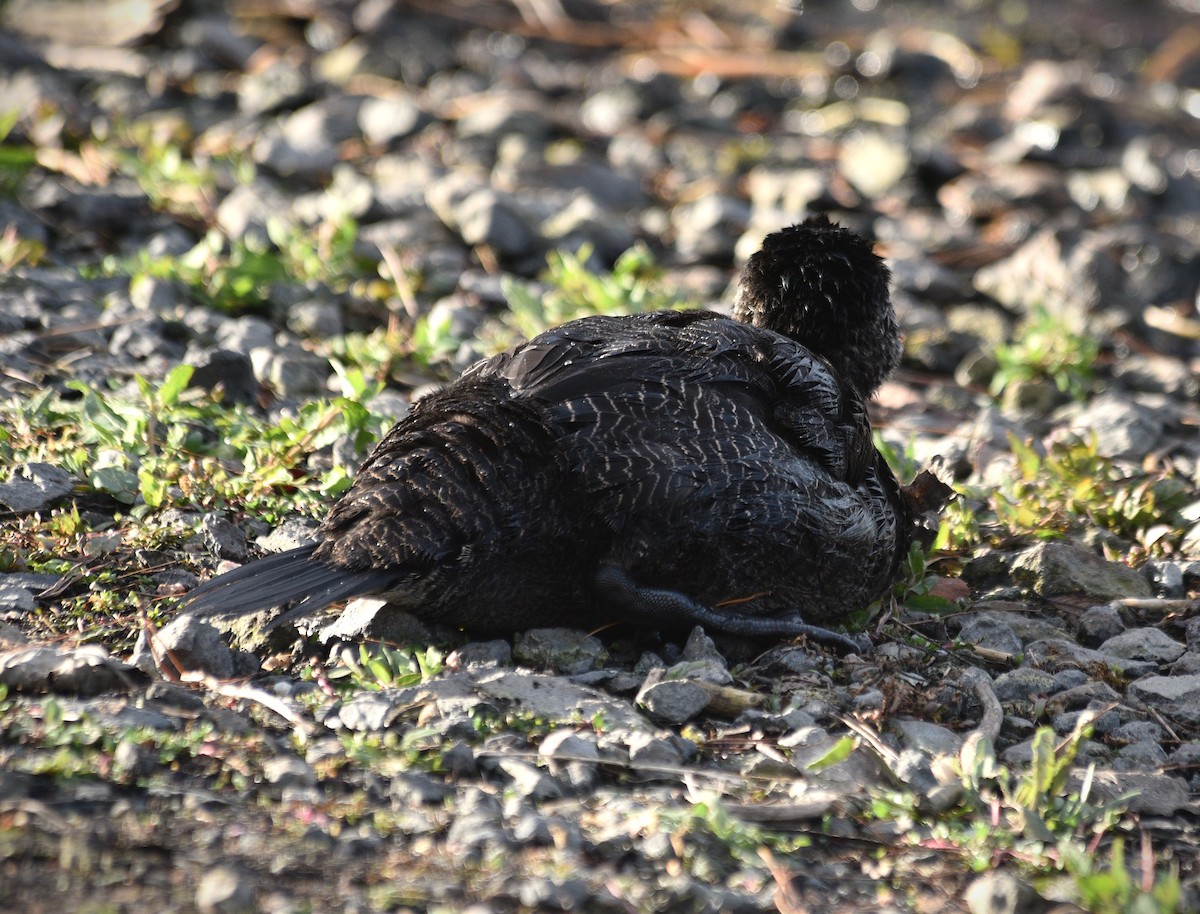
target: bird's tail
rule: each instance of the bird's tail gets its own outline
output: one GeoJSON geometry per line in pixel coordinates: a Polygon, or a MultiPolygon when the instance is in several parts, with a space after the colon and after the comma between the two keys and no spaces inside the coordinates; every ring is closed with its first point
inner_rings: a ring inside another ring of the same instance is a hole
{"type": "Polygon", "coordinates": [[[180,610],[202,617],[234,617],[298,601],[282,615],[272,620],[268,627],[273,628],[335,602],[378,591],[389,576],[378,570],[355,571],[329,564],[313,557],[316,545],[312,544],[272,555],[253,561],[204,583],[188,594],[180,610]]]}

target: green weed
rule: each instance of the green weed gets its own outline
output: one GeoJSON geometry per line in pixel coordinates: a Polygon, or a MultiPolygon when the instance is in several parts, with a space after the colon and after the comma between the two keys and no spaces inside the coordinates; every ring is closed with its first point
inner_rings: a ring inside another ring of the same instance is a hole
{"type": "Polygon", "coordinates": [[[1176,475],[1143,473],[1131,474],[1097,452],[1094,440],[1076,439],[1052,444],[1044,454],[1030,444],[1010,436],[1010,445],[1016,460],[1014,476],[990,499],[998,520],[1009,532],[1049,538],[1081,529],[1081,521],[1134,542],[1147,554],[1170,552],[1185,528],[1178,512],[1195,498],[1195,491],[1176,475]]]}
{"type": "Polygon", "coordinates": [[[503,319],[508,329],[524,338],[530,338],[553,326],[577,318],[592,315],[622,315],[664,309],[685,307],[687,303],[679,297],[663,291],[660,286],[661,272],[657,267],[649,250],[643,245],[637,245],[620,256],[609,273],[593,273],[587,265],[591,252],[586,246],[575,253],[564,251],[552,253],[548,258],[548,267],[542,279],[550,287],[545,294],[539,294],[530,285],[511,279],[505,280],[504,290],[509,303],[509,311],[503,319]]]}
{"type": "Polygon", "coordinates": [[[418,685],[439,675],[444,668],[444,655],[438,648],[430,646],[423,649],[397,648],[386,644],[361,642],[356,653],[353,648],[347,647],[338,653],[337,664],[325,672],[330,682],[356,692],[365,690],[374,691],[418,685]]]}
{"type": "Polygon", "coordinates": [[[1014,334],[1014,341],[997,347],[994,353],[998,368],[991,382],[990,393],[998,397],[1012,384],[1019,381],[1046,380],[1053,382],[1059,390],[1078,400],[1085,397],[1092,384],[1094,364],[1099,351],[1097,339],[1076,330],[1072,323],[1062,316],[1053,313],[1041,304],[1032,308],[1027,318],[1014,334]]]}
{"type": "Polygon", "coordinates": [[[661,824],[672,833],[673,843],[689,870],[698,878],[717,880],[733,866],[759,871],[763,866],[760,850],[765,847],[781,855],[791,855],[812,843],[807,836],[790,835],[747,822],[730,814],[720,796],[714,792],[704,792],[686,806],[663,810],[657,815],[661,824]]]}

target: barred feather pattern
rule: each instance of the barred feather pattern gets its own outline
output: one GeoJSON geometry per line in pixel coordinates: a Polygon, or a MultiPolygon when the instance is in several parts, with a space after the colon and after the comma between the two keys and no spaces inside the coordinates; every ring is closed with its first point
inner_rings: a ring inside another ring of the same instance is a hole
{"type": "Polygon", "coordinates": [[[929,535],[915,515],[940,506],[941,491],[927,485],[918,512],[875,450],[864,404],[899,359],[899,335],[887,291],[888,270],[862,238],[819,218],[772,234],[747,265],[734,320],[705,310],[587,318],[562,325],[467,370],[457,381],[423,399],[382,439],[320,528],[319,543],[252,563],[199,587],[185,604],[192,612],[235,614],[295,602],[286,619],[356,595],[376,594],[423,618],[480,631],[507,631],[537,625],[588,625],[612,618],[602,595],[655,591],[655,600],[628,603],[642,625],[685,621],[688,611],[675,602],[672,621],[653,617],[672,592],[704,607],[705,624],[777,632],[789,632],[787,620],[840,621],[888,588],[911,541],[929,535]]]}

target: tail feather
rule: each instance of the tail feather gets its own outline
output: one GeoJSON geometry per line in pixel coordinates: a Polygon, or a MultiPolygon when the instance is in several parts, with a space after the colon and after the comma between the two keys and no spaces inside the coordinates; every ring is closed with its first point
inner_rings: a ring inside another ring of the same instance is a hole
{"type": "Polygon", "coordinates": [[[180,610],[202,617],[234,617],[298,601],[297,605],[272,623],[273,627],[338,601],[376,592],[386,583],[390,575],[380,570],[355,571],[322,562],[311,557],[316,545],[308,545],[262,558],[206,582],[190,592],[180,610]]]}

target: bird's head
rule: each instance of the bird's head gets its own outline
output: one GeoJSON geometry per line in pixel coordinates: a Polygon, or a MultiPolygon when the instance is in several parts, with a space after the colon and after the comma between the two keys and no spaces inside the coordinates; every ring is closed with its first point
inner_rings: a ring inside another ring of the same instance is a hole
{"type": "Polygon", "coordinates": [[[890,271],[866,239],[820,215],[766,236],[760,250],[749,259],[743,272],[735,313],[737,319],[786,335],[828,360],[840,377],[853,385],[861,397],[870,397],[898,363],[902,352],[899,332],[888,289],[890,271]]]}

